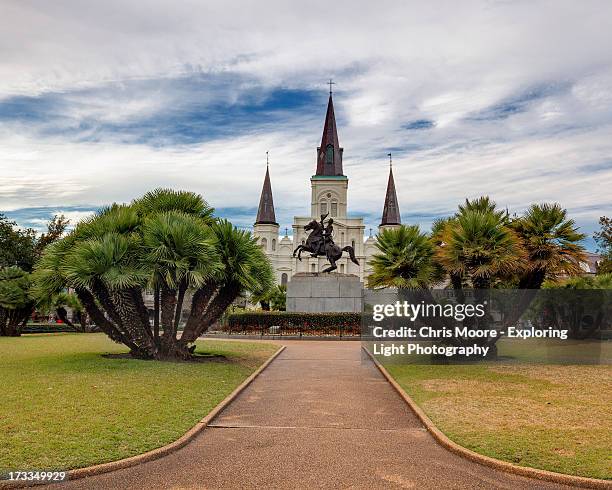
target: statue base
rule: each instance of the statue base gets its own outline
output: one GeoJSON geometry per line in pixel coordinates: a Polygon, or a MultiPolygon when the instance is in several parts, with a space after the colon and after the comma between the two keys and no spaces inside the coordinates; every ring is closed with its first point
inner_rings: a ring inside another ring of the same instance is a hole
{"type": "Polygon", "coordinates": [[[293,312],[324,313],[329,312],[363,312],[363,285],[357,275],[336,273],[297,273],[292,277],[287,287],[286,311],[293,312]]]}

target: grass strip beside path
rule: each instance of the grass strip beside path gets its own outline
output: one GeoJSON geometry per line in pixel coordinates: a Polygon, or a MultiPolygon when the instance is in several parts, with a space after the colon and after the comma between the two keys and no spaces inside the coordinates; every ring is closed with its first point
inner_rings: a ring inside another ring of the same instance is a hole
{"type": "Polygon", "coordinates": [[[401,386],[426,413],[441,431],[457,443],[476,452],[515,464],[586,477],[612,479],[612,367],[603,365],[520,365],[498,364],[463,365],[405,365],[386,363],[385,367],[401,386]]]}
{"type": "Polygon", "coordinates": [[[101,334],[42,334],[0,339],[0,380],[2,388],[0,408],[0,473],[17,470],[72,469],[120,459],[145,452],[176,440],[206,415],[279,348],[271,344],[224,341],[198,341],[196,352],[219,356],[203,362],[178,363],[102,357],[104,353],[119,354],[127,351],[123,346],[113,343],[101,334]]]}

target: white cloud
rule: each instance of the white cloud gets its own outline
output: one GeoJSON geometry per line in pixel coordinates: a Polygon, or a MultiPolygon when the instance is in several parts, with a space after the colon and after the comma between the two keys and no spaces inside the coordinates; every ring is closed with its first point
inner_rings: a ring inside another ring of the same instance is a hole
{"type": "Polygon", "coordinates": [[[6,126],[0,133],[0,208],[100,204],[115,200],[126,201],[155,186],[184,187],[201,192],[217,207],[255,206],[259,197],[265,151],[271,150],[275,204],[288,210],[308,210],[308,179],[314,169],[314,150],[319,141],[324,109],[316,121],[297,113],[286,124],[263,132],[258,129],[191,146],[152,147],[141,144],[126,144],[102,135],[97,142],[78,142],[71,133],[82,120],[118,124],[151,116],[175,104],[177,95],[160,82],[193,73],[239,75],[241,82],[197,93],[204,100],[233,101],[253,87],[325,88],[324,81],[331,75],[337,80],[336,110],[350,183],[350,209],[380,211],[387,177],[386,154],[389,148],[399,148],[394,159],[401,208],[404,213],[446,213],[465,197],[489,193],[501,204],[518,210],[535,201],[559,200],[586,222],[612,209],[609,193],[612,170],[605,165],[612,153],[612,4],[605,0],[584,2],[543,0],[538,2],[473,1],[403,2],[384,1],[250,2],[149,1],[111,0],[105,2],[5,0],[2,5],[3,28],[0,32],[0,101],[15,96],[63,92],[61,113],[66,134],[42,136],[26,123],[6,126]],[[514,113],[495,117],[487,112],[499,104],[537,89],[547,92],[522,104],[514,113]],[[406,131],[401,126],[419,120],[435,121],[434,129],[406,131]],[[135,91],[130,81],[159,82],[159,90],[135,91]],[[94,96],[80,89],[105,87],[94,96]],[[476,120],[484,112],[491,120],[476,120]],[[590,172],[579,169],[592,164],[590,172]]]}

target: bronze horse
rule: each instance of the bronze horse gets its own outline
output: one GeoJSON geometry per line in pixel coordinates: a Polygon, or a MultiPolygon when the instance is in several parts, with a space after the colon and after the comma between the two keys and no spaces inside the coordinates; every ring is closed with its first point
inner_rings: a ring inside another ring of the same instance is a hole
{"type": "Polygon", "coordinates": [[[313,245],[325,240],[324,253],[331,266],[321,271],[324,273],[330,272],[337,269],[336,261],[341,258],[344,251],[348,252],[352,262],[359,265],[359,261],[355,257],[353,246],[346,246],[341,248],[334,243],[331,237],[325,238],[323,234],[323,226],[317,220],[313,220],[303,228],[307,231],[312,230],[307,239],[305,244],[301,244],[293,251],[293,258],[297,254],[297,258],[301,261],[301,254],[303,251],[310,252],[312,257],[316,257],[322,255],[320,250],[313,245]]]}

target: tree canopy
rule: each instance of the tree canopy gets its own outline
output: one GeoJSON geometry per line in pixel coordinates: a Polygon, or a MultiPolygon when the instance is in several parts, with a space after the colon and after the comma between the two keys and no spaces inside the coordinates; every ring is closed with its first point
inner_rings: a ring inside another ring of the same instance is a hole
{"type": "MultiPolygon", "coordinates": [[[[469,288],[482,289],[501,287],[517,287],[521,289],[539,289],[545,280],[553,281],[581,274],[580,262],[587,260],[582,242],[586,235],[579,232],[575,222],[567,217],[567,211],[556,203],[533,204],[522,216],[510,217],[507,211],[497,209],[496,203],[486,195],[459,205],[455,215],[434,221],[431,234],[421,233],[417,227],[404,226],[383,230],[378,236],[377,247],[379,251],[371,261],[373,272],[367,282],[372,287],[424,288],[449,285],[455,289],[469,288]]],[[[608,227],[608,234],[602,229],[599,240],[603,247],[611,235],[608,227]]]]}
{"type": "Polygon", "coordinates": [[[20,334],[22,325],[27,321],[38,298],[34,296],[31,290],[31,282],[30,273],[45,247],[58,239],[64,232],[69,222],[64,216],[54,216],[47,226],[47,231],[39,236],[33,229],[21,229],[15,221],[10,220],[4,215],[0,214],[0,335],[16,336],[20,334]]]}

